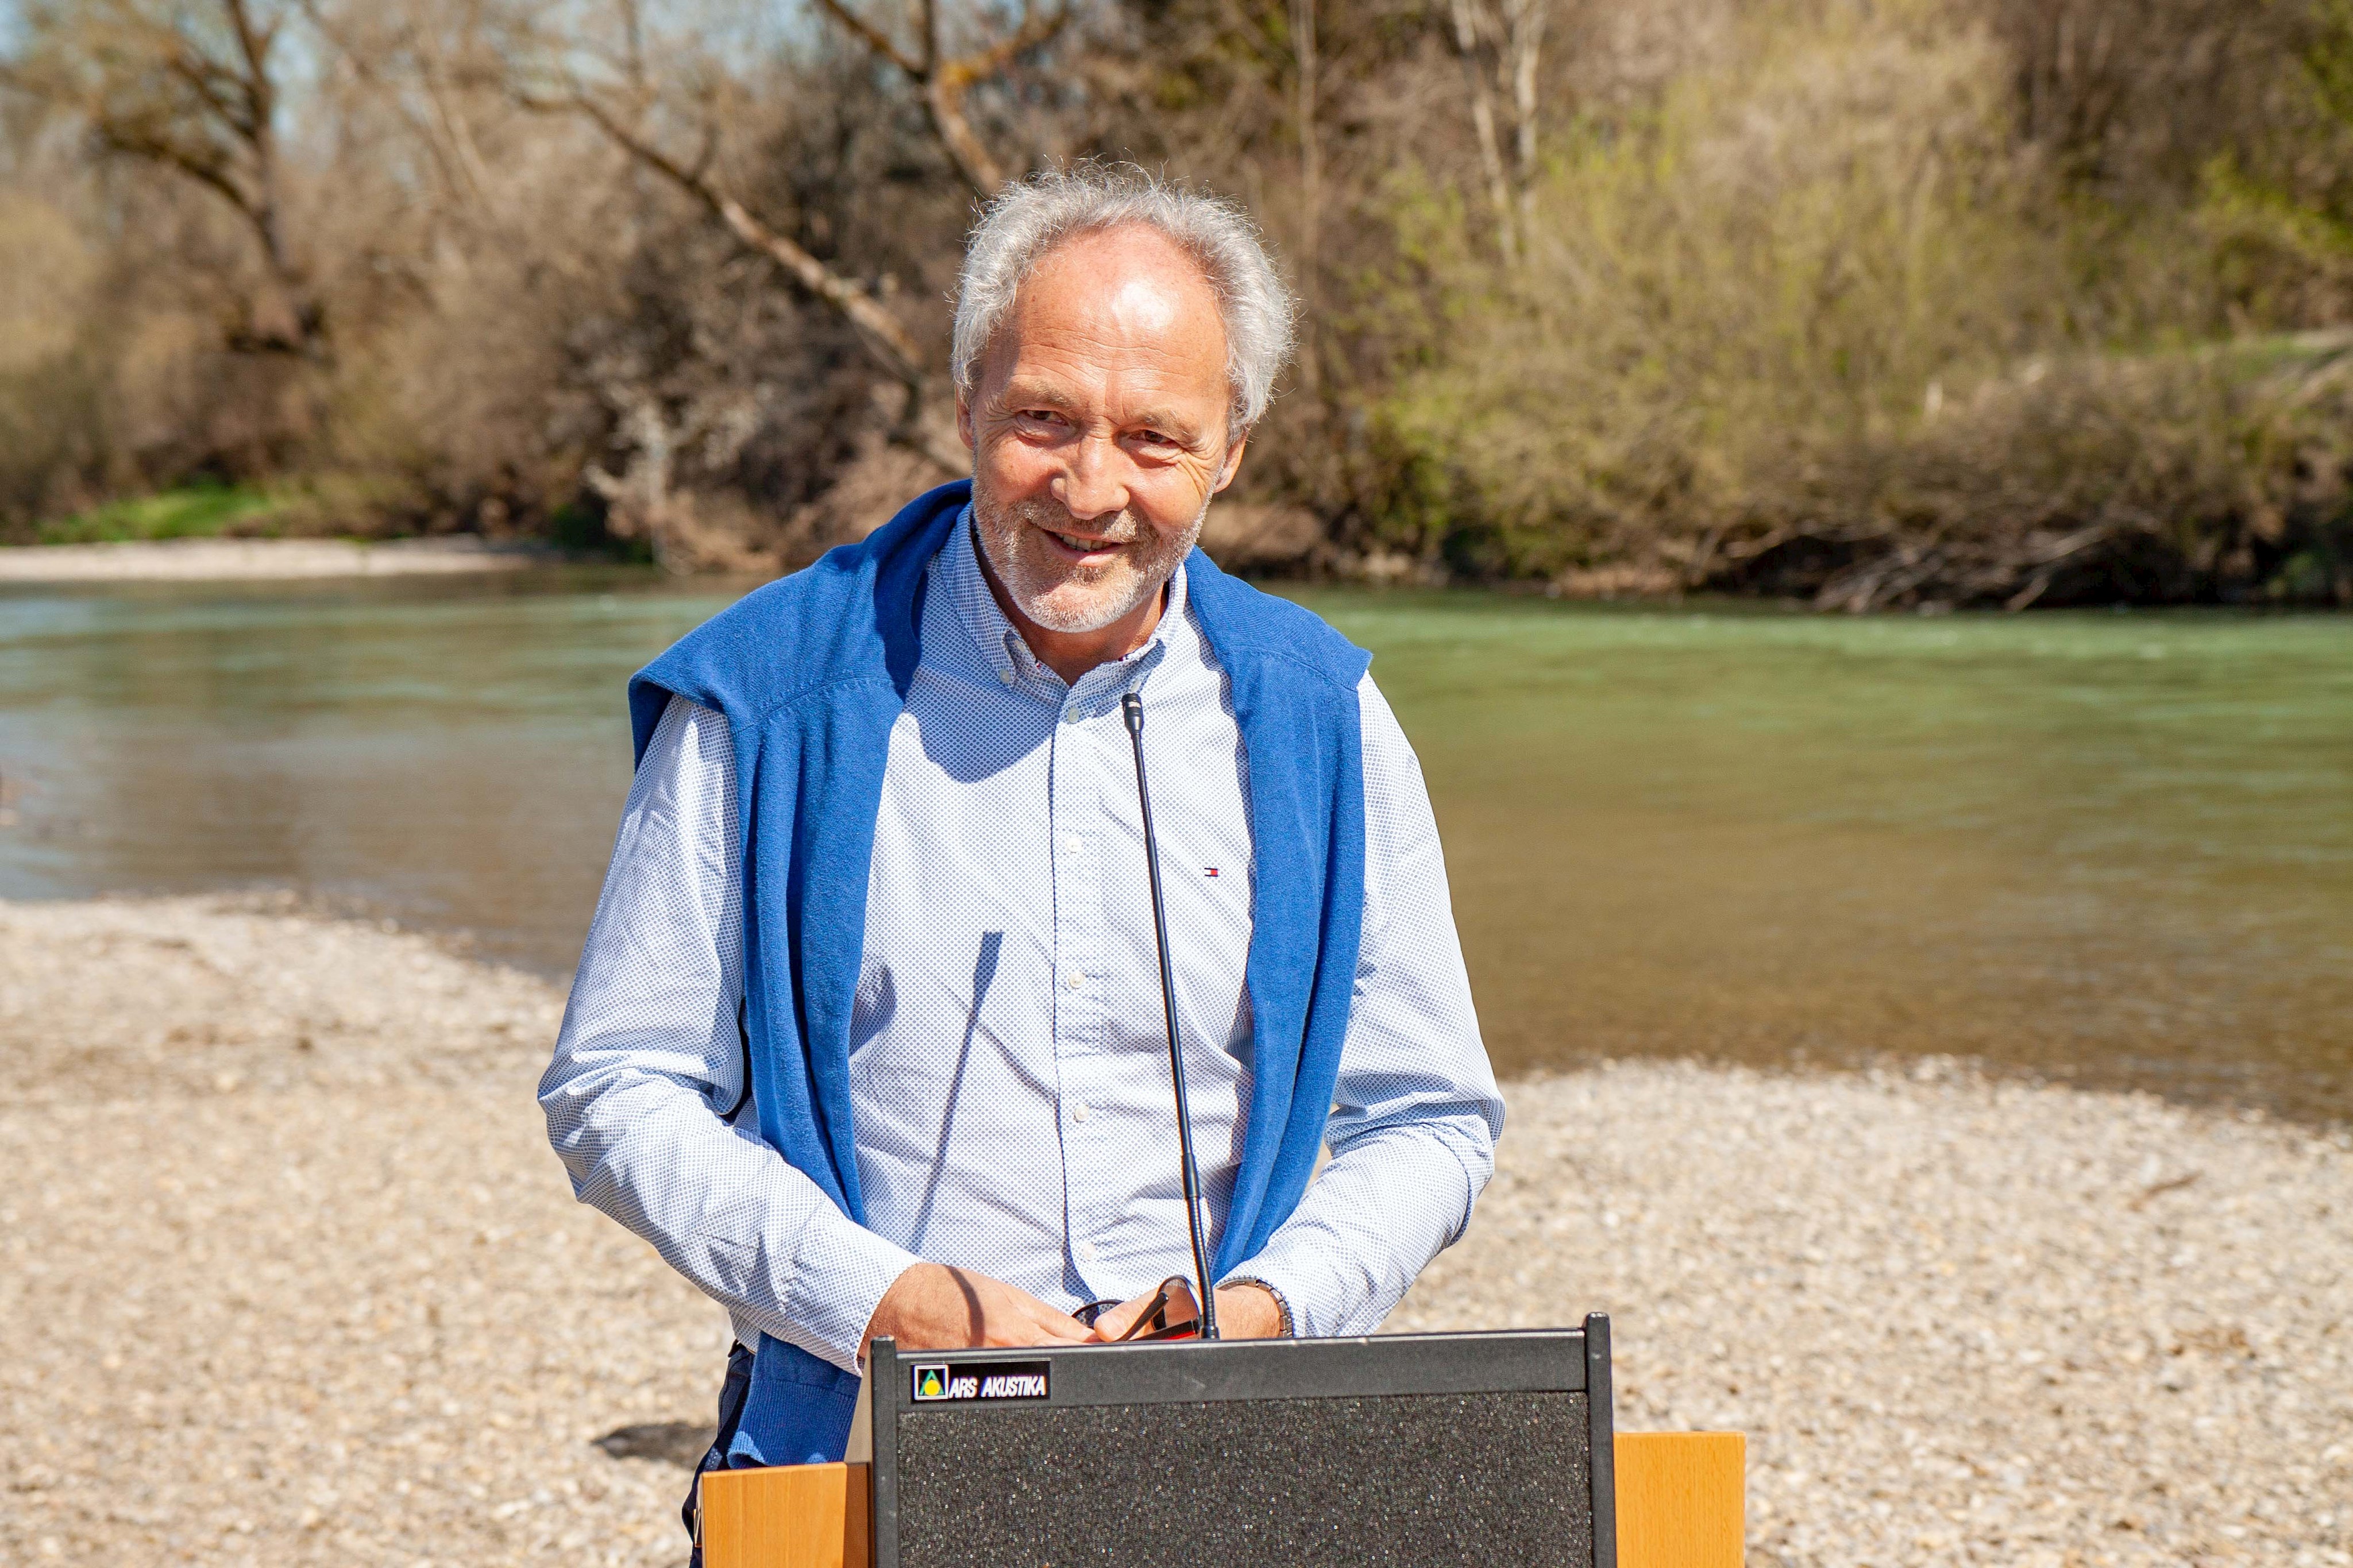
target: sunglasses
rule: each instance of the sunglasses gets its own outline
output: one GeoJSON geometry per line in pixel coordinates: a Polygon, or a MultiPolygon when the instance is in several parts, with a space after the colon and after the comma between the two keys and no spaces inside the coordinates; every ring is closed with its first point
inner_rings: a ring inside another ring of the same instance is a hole
{"type": "MultiPolygon", "coordinates": [[[[1114,1342],[1140,1342],[1196,1337],[1198,1320],[1189,1317],[1171,1325],[1167,1318],[1175,1289],[1182,1287],[1189,1297],[1189,1282],[1181,1275],[1164,1279],[1153,1299],[1132,1324],[1114,1342]]],[[[1088,1303],[1071,1314],[1082,1323],[1092,1328],[1100,1315],[1122,1304],[1115,1300],[1100,1300],[1088,1303]]]]}

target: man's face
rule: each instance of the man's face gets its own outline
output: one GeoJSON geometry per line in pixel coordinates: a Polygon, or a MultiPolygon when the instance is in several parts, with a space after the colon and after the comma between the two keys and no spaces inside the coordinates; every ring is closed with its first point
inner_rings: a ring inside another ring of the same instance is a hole
{"type": "Polygon", "coordinates": [[[1095,631],[1122,618],[1156,594],[1195,543],[1210,500],[1239,468],[1241,443],[1228,447],[1227,344],[1216,297],[1196,263],[1151,229],[1128,227],[1083,236],[1051,251],[1029,277],[982,362],[970,401],[959,401],[959,430],[976,456],[974,512],[987,559],[1011,600],[1038,626],[1063,634],[1095,631]]]}

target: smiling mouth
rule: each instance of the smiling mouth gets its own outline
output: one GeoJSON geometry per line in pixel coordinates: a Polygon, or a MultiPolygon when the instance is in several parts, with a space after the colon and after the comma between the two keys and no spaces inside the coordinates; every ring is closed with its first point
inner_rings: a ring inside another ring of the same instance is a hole
{"type": "Polygon", "coordinates": [[[1070,553],[1082,556],[1112,553],[1124,547],[1125,541],[1092,539],[1041,527],[1039,530],[1070,553]]]}

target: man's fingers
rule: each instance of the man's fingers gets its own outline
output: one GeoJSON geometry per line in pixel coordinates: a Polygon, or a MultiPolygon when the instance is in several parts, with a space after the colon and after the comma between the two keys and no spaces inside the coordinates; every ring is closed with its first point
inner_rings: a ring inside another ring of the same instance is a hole
{"type": "MultiPolygon", "coordinates": [[[[1103,1312],[1096,1321],[1093,1338],[1106,1342],[1117,1342],[1129,1336],[1142,1316],[1159,1296],[1158,1290],[1134,1298],[1103,1312]]],[[[1165,1306],[1165,1321],[1171,1325],[1190,1322],[1198,1313],[1189,1286],[1179,1280],[1169,1285],[1165,1306]]]]}
{"type": "Polygon", "coordinates": [[[1093,1332],[1086,1326],[1066,1317],[1059,1323],[1050,1321],[1039,1326],[1039,1337],[1026,1342],[1032,1343],[1086,1343],[1092,1341],[1093,1332]]]}
{"type": "Polygon", "coordinates": [[[993,1325],[985,1344],[1003,1348],[1069,1343],[1072,1344],[1091,1342],[1093,1337],[1091,1329],[1065,1317],[1060,1323],[1048,1320],[1027,1319],[1003,1321],[993,1325]]]}
{"type": "Polygon", "coordinates": [[[993,1280],[982,1343],[1008,1346],[1088,1342],[1092,1331],[1075,1319],[1016,1287],[993,1280]]]}
{"type": "Polygon", "coordinates": [[[1106,1309],[1097,1316],[1091,1331],[1092,1339],[1101,1342],[1115,1342],[1124,1336],[1143,1302],[1140,1299],[1106,1309]]]}
{"type": "Polygon", "coordinates": [[[1026,1291],[971,1269],[923,1263],[904,1273],[878,1308],[871,1332],[891,1334],[903,1350],[944,1350],[968,1347],[1017,1347],[1092,1342],[1098,1336],[1088,1326],[1026,1291]]]}
{"type": "Polygon", "coordinates": [[[1082,1343],[1090,1342],[1093,1336],[1092,1330],[1073,1318],[1033,1298],[1028,1298],[1025,1303],[1030,1327],[1041,1336],[1026,1342],[1036,1343],[1082,1343]]]}
{"type": "Polygon", "coordinates": [[[1097,1317],[1092,1336],[1099,1341],[1115,1342],[1126,1336],[1153,1297],[1148,1294],[1136,1297],[1106,1310],[1097,1317]]]}

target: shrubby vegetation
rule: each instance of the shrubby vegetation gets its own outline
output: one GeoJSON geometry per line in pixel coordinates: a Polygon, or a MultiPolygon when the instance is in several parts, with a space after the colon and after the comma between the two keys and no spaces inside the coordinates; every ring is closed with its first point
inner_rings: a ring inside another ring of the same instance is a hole
{"type": "Polygon", "coordinates": [[[282,532],[289,523],[316,525],[316,521],[301,514],[297,502],[257,489],[202,482],[177,489],[118,500],[65,518],[48,520],[37,526],[35,542],[58,544],[143,542],[282,532]]]}
{"type": "Polygon", "coordinates": [[[1784,13],[1737,23],[1722,67],[1683,72],[1643,115],[1569,128],[1538,192],[1523,265],[1503,271],[1455,252],[1440,198],[1425,196],[1422,245],[1451,319],[1380,406],[1424,500],[1389,535],[1424,558],[1484,573],[1540,574],[1571,584],[1760,588],[1858,608],[1894,603],[2348,596],[2352,565],[2353,339],[2280,333],[2342,311],[2330,284],[2337,254],[2206,196],[2232,153],[2211,153],[2179,204],[2153,168],[2110,191],[2070,176],[2064,152],[2020,138],[2015,49],[1941,9],[1884,7],[1794,27],[1784,13]]]}
{"type": "Polygon", "coordinates": [[[1086,6],[897,7],[891,0],[40,0],[25,5],[0,74],[0,538],[57,537],[56,519],[192,481],[302,498],[252,513],[272,527],[532,532],[634,543],[680,569],[787,565],[866,527],[956,462],[943,374],[947,289],[972,205],[1008,175],[1053,158],[1127,157],[1240,195],[1259,214],[1308,305],[1302,358],[1257,446],[1245,500],[1309,542],[1298,568],[1388,577],[1539,580],[1568,593],[1757,590],[1841,606],[2218,600],[2353,603],[2353,0],[1097,0],[1086,6]]]}

